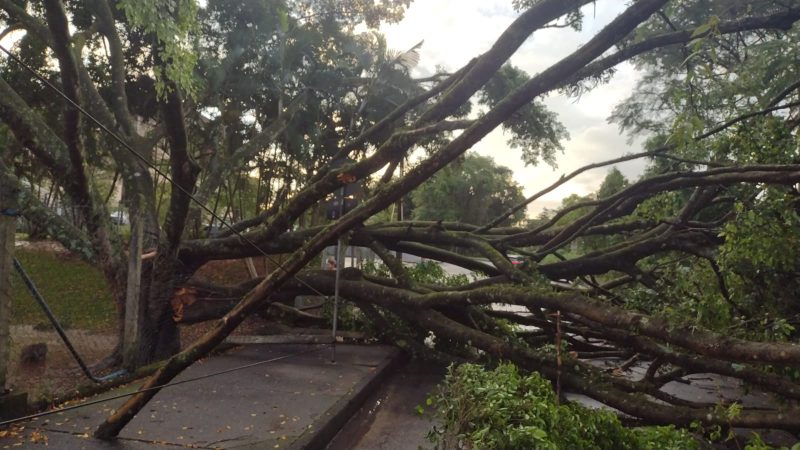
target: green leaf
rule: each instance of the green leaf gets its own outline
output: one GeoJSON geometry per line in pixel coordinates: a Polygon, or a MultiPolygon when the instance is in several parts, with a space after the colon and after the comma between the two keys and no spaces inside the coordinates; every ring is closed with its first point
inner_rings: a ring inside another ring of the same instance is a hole
{"type": "Polygon", "coordinates": [[[288,32],[289,26],[289,20],[288,11],[285,7],[281,7],[278,11],[278,18],[279,30],[283,33],[288,32]]]}
{"type": "Polygon", "coordinates": [[[709,23],[704,23],[696,28],[693,32],[690,37],[695,38],[701,35],[705,34],[711,30],[711,24],[709,23]]]}

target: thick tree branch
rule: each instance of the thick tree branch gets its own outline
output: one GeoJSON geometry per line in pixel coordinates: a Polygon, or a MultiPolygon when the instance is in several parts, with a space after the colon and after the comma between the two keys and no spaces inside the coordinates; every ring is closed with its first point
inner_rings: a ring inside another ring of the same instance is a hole
{"type": "MultiPolygon", "coordinates": [[[[655,49],[673,45],[687,43],[693,39],[707,35],[711,30],[699,35],[694,35],[696,29],[688,29],[651,37],[639,42],[631,44],[612,54],[589,64],[561,85],[566,86],[601,73],[622,62],[655,49]]],[[[747,17],[737,20],[721,22],[717,28],[718,32],[723,34],[766,29],[773,29],[788,30],[796,21],[800,20],[800,9],[796,8],[766,16],[747,17]]]]}
{"type": "Polygon", "coordinates": [[[0,0],[0,7],[14,20],[20,23],[25,29],[34,34],[49,44],[52,44],[53,40],[46,25],[42,23],[39,19],[34,17],[27,13],[25,9],[21,7],[15,2],[11,0],[0,0]]]}
{"type": "Polygon", "coordinates": [[[626,210],[655,193],[690,187],[724,185],[739,183],[764,183],[789,185],[795,183],[800,172],[800,165],[751,165],[747,166],[723,167],[710,169],[706,171],[688,172],[675,172],[659,175],[644,179],[605,199],[582,202],[563,209],[544,225],[539,227],[532,231],[506,237],[502,241],[509,245],[519,245],[525,242],[526,238],[537,235],[554,224],[568,212],[591,206],[595,206],[592,210],[563,229],[553,240],[560,239],[573,234],[577,230],[607,210],[608,206],[619,200],[639,199],[633,204],[628,204],[626,210]]]}
{"type": "Polygon", "coordinates": [[[177,254],[191,200],[186,192],[193,192],[199,169],[188,154],[188,142],[183,115],[182,102],[174,86],[162,105],[162,112],[168,133],[168,141],[170,145],[170,174],[174,183],[183,190],[172,188],[170,195],[169,209],[164,226],[166,247],[162,249],[170,254],[177,254]]]}
{"type": "Polygon", "coordinates": [[[649,157],[657,155],[667,150],[665,146],[655,150],[626,155],[618,158],[590,164],[581,167],[568,174],[563,175],[555,182],[546,188],[541,190],[510,208],[502,214],[476,230],[476,233],[485,232],[495,227],[505,220],[543,196],[557,188],[580,174],[593,169],[641,158],[649,157]]]}
{"type": "Polygon", "coordinates": [[[12,186],[20,192],[19,207],[24,218],[31,222],[45,226],[48,235],[63,244],[66,248],[90,262],[96,262],[96,256],[94,248],[90,239],[84,232],[40,202],[33,193],[18,180],[0,160],[0,181],[3,185],[12,186]]]}
{"type": "Polygon", "coordinates": [[[72,168],[70,162],[67,146],[42,119],[17,93],[4,79],[0,78],[0,117],[8,126],[20,144],[31,151],[48,169],[54,178],[66,185],[71,185],[72,168]]]}
{"type": "Polygon", "coordinates": [[[112,90],[111,101],[114,114],[124,133],[128,136],[136,135],[136,128],[133,120],[128,110],[128,101],[125,89],[126,81],[126,75],[123,46],[117,30],[111,7],[107,0],[93,0],[100,33],[107,39],[109,46],[109,59],[112,81],[111,86],[112,90]]]}

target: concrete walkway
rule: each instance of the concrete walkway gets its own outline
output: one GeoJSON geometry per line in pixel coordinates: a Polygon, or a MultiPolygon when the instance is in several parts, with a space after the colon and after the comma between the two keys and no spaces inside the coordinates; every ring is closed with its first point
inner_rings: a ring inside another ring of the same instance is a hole
{"type": "MultiPolygon", "coordinates": [[[[84,408],[57,414],[21,424],[25,429],[5,430],[10,436],[0,437],[0,448],[42,448],[46,445],[60,449],[112,449],[135,450],[170,447],[199,448],[320,448],[328,442],[391,370],[399,359],[399,353],[392,347],[337,345],[336,363],[330,363],[331,352],[329,345],[248,345],[197,363],[181,375],[176,381],[188,379],[279,357],[286,358],[249,368],[163,389],[122,432],[117,442],[109,443],[90,438],[93,430],[113,409],[120,406],[126,399],[117,399],[84,408]]],[[[102,394],[107,397],[136,390],[140,382],[102,394]]]]}

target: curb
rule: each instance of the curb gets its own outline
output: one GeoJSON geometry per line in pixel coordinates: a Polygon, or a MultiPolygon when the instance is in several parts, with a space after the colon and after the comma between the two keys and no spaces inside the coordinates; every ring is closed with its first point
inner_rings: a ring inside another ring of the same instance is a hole
{"type": "Polygon", "coordinates": [[[395,370],[406,359],[406,354],[396,348],[392,348],[392,352],[377,366],[373,375],[364,379],[351,389],[348,394],[339,399],[335,404],[313,422],[304,433],[294,440],[288,448],[292,450],[313,449],[324,449],[341,429],[362,406],[368,397],[389,377],[394,374],[395,370]]]}

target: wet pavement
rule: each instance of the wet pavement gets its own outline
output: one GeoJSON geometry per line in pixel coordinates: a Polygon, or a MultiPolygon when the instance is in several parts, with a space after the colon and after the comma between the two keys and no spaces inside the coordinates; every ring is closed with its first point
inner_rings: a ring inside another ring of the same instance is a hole
{"type": "MultiPolygon", "coordinates": [[[[45,446],[62,449],[114,449],[135,450],[168,447],[205,448],[292,448],[310,443],[338,416],[343,423],[359,405],[352,406],[354,397],[369,395],[365,389],[375,387],[391,369],[398,356],[397,350],[383,346],[337,345],[336,362],[331,364],[330,345],[249,345],[199,362],[183,373],[176,381],[189,379],[260,362],[283,358],[248,368],[163,389],[122,431],[116,442],[108,443],[90,438],[92,430],[126,399],[111,400],[82,409],[59,413],[22,424],[23,429],[5,430],[8,436],[0,437],[0,448],[41,448],[45,446]]],[[[137,390],[138,382],[88,400],[95,400],[137,390]]]]}
{"type": "Polygon", "coordinates": [[[434,425],[431,409],[426,406],[426,399],[436,392],[437,384],[441,382],[446,371],[444,366],[426,363],[415,360],[406,365],[384,383],[366,402],[328,446],[327,450],[348,450],[352,449],[365,450],[413,450],[432,446],[426,438],[426,434],[434,425]],[[418,409],[419,405],[422,409],[422,415],[418,409]]]}
{"type": "MultiPolygon", "coordinates": [[[[425,407],[425,400],[435,392],[445,373],[445,367],[412,361],[385,382],[381,388],[371,395],[362,408],[330,443],[327,450],[345,450],[349,449],[368,450],[415,450],[432,446],[425,436],[434,425],[431,411],[425,407]],[[423,406],[424,414],[418,414],[417,405],[423,406]]],[[[674,381],[664,386],[664,391],[683,399],[712,403],[738,401],[747,407],[772,408],[782,403],[780,399],[754,388],[746,388],[739,379],[711,374],[698,373],[684,377],[679,381],[674,381]]],[[[774,445],[790,447],[798,441],[791,433],[779,430],[757,430],[764,440],[774,445]]],[[[592,408],[614,409],[583,395],[564,393],[568,399],[592,408]]],[[[631,379],[641,379],[648,365],[640,363],[633,366],[623,375],[631,379]]],[[[595,360],[598,365],[612,369],[624,361],[617,359],[595,360]]],[[[739,436],[747,440],[752,430],[735,430],[739,436]]]]}
{"type": "MultiPolygon", "coordinates": [[[[403,359],[395,348],[380,346],[337,345],[337,363],[330,363],[331,354],[329,345],[264,345],[244,346],[197,363],[177,379],[184,380],[265,361],[271,361],[241,370],[163,389],[122,432],[118,440],[111,443],[99,441],[90,437],[95,427],[126,399],[111,400],[82,409],[57,414],[22,424],[24,428],[0,429],[0,448],[38,449],[43,448],[101,450],[141,450],[159,448],[219,448],[232,449],[311,448],[376,450],[393,449],[399,450],[431,447],[425,436],[434,425],[432,411],[425,404],[443,378],[444,366],[412,361],[398,367],[403,359]]],[[[665,391],[682,398],[712,402],[737,399],[747,406],[764,407],[775,406],[776,399],[755,389],[748,390],[736,379],[707,374],[694,374],[665,386],[665,391]]],[[[761,430],[765,439],[790,447],[797,438],[786,432],[761,430]]],[[[567,394],[568,398],[591,407],[608,407],[583,396],[567,394]]],[[[105,393],[105,397],[135,391],[140,382],[105,393]]],[[[633,379],[641,377],[645,364],[636,364],[624,375],[633,379]]],[[[622,361],[609,360],[604,363],[611,369],[622,361]]]]}

